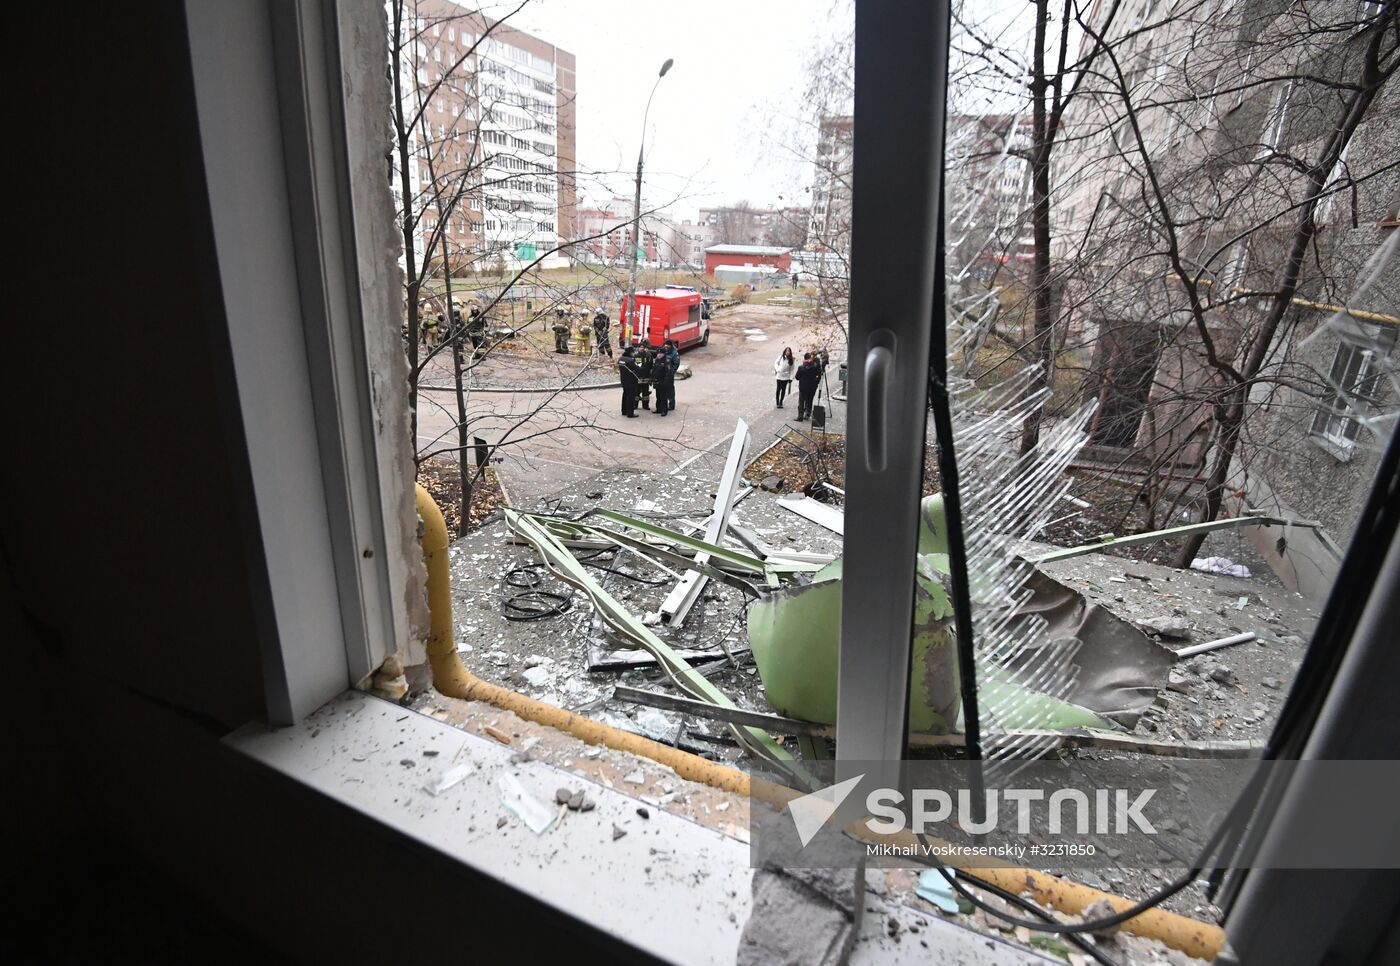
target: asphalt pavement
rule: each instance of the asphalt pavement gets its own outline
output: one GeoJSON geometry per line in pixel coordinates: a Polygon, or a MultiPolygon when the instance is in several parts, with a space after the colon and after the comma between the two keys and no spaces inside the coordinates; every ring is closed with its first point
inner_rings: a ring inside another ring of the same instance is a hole
{"type": "MultiPolygon", "coordinates": [[[[468,406],[472,434],[501,445],[497,452],[502,460],[495,468],[513,505],[524,506],[603,470],[617,468],[718,477],[737,418],[743,418],[752,428],[751,455],[771,443],[775,433],[796,416],[796,386],[784,409],[775,408],[772,362],[786,345],[800,357],[812,334],[797,311],[782,307],[742,306],[720,312],[712,323],[710,344],[684,351],[681,362],[692,369],[692,378],[676,381],[677,410],[664,417],[640,410],[637,420],[620,415],[620,389],[596,389],[565,393],[525,392],[472,393],[468,406]]],[[[472,373],[481,385],[520,384],[521,369],[539,370],[535,390],[558,385],[571,375],[562,358],[543,353],[538,361],[517,356],[489,358],[472,373]]],[[[419,406],[419,450],[450,446],[456,431],[451,393],[424,393],[419,406]]],[[[827,400],[828,432],[844,432],[844,403],[827,400]]],[[[832,392],[838,389],[834,360],[829,380],[832,392]]]]}

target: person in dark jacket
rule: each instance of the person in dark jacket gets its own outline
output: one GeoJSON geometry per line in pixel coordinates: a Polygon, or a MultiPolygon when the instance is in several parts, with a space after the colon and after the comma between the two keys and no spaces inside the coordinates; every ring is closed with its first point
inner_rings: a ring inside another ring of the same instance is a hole
{"type": "Polygon", "coordinates": [[[638,387],[638,372],[632,346],[628,346],[622,353],[618,361],[618,366],[622,392],[621,412],[626,418],[637,418],[636,407],[638,387]]]}
{"type": "Polygon", "coordinates": [[[680,354],[675,340],[667,340],[665,346],[665,353],[670,366],[671,378],[668,384],[669,396],[667,402],[667,409],[672,411],[676,409],[675,387],[676,375],[680,366],[680,354]]]}
{"type": "Polygon", "coordinates": [[[642,380],[639,382],[638,395],[643,410],[650,410],[651,385],[650,379],[654,356],[654,352],[650,344],[643,339],[638,345],[635,354],[637,371],[642,380]]]}
{"type": "Polygon", "coordinates": [[[673,390],[673,373],[670,367],[670,361],[664,351],[659,351],[655,353],[651,371],[651,377],[656,393],[657,404],[655,411],[657,415],[664,416],[668,413],[670,400],[673,390]]]}
{"type": "Polygon", "coordinates": [[[799,389],[798,410],[797,421],[804,421],[810,416],[821,374],[821,364],[813,358],[813,354],[809,352],[804,354],[803,362],[797,369],[795,376],[799,389]]]}

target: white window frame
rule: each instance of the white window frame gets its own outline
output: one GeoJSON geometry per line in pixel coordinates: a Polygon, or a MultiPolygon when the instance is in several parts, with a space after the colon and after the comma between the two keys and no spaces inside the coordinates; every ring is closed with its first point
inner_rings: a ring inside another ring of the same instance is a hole
{"type": "Polygon", "coordinates": [[[1348,141],[1326,179],[1323,186],[1323,196],[1319,202],[1316,219],[1320,223],[1330,223],[1337,196],[1343,191],[1337,189],[1337,185],[1345,176],[1349,182],[1348,157],[1352,141],[1348,141]]]}
{"type": "Polygon", "coordinates": [[[1251,45],[1248,51],[1239,76],[1238,87],[1232,105],[1232,110],[1240,106],[1244,101],[1249,83],[1253,75],[1254,65],[1258,49],[1256,45],[1251,45]]]}
{"type": "Polygon", "coordinates": [[[1232,296],[1234,288],[1239,286],[1243,280],[1247,270],[1250,246],[1247,236],[1235,242],[1231,249],[1229,259],[1219,277],[1221,290],[1216,300],[1218,302],[1226,301],[1232,296]]]}
{"type": "Polygon", "coordinates": [[[1393,351],[1396,341],[1396,331],[1392,330],[1374,334],[1362,331],[1342,333],[1327,378],[1331,394],[1319,403],[1310,426],[1310,438],[1342,461],[1352,457],[1364,425],[1355,415],[1357,404],[1365,406],[1383,374],[1377,361],[1393,351]]]}
{"type": "Polygon", "coordinates": [[[269,722],[290,725],[369,677],[407,636],[412,530],[400,515],[404,499],[411,505],[411,481],[397,479],[395,454],[383,451],[368,374],[373,358],[363,319],[382,314],[359,281],[363,265],[375,270],[374,252],[386,250],[385,227],[354,215],[351,184],[383,186],[379,159],[349,144],[338,27],[332,3],[290,2],[268,4],[189,3],[186,7],[197,121],[232,360],[230,402],[243,428],[251,482],[250,539],[256,547],[263,674],[269,722]]]}
{"type": "Polygon", "coordinates": [[[1264,129],[1261,131],[1259,157],[1264,157],[1276,152],[1286,126],[1289,109],[1296,85],[1296,79],[1290,79],[1276,88],[1274,97],[1264,129]]]}

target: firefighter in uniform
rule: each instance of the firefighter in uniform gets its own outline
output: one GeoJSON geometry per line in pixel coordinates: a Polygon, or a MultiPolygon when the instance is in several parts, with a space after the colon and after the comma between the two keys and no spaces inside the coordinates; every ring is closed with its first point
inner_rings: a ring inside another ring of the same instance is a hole
{"type": "Polygon", "coordinates": [[[473,305],[470,310],[467,326],[467,334],[473,345],[473,357],[478,360],[485,355],[486,327],[486,318],[478,306],[473,305]]]}
{"type": "Polygon", "coordinates": [[[591,326],[588,322],[586,313],[582,313],[577,321],[577,325],[574,331],[574,350],[576,354],[583,356],[590,356],[590,345],[592,334],[591,326]]]}
{"type": "Polygon", "coordinates": [[[564,308],[558,308],[555,313],[556,317],[552,329],[555,340],[555,352],[559,354],[569,354],[569,341],[571,333],[571,329],[566,317],[564,308]]]}
{"type": "Polygon", "coordinates": [[[610,359],[613,355],[610,338],[610,319],[607,313],[600,310],[593,316],[593,327],[595,338],[596,351],[600,354],[606,353],[610,359]]]}

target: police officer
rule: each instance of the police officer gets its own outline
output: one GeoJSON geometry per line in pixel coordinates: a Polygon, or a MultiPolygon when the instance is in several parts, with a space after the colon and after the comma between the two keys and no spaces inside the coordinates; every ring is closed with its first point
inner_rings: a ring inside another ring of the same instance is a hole
{"type": "Polygon", "coordinates": [[[647,340],[641,340],[637,346],[635,354],[637,368],[642,378],[640,382],[638,391],[642,409],[650,411],[651,384],[650,379],[654,358],[654,351],[647,340]]]}
{"type": "Polygon", "coordinates": [[[611,359],[613,355],[610,338],[610,319],[607,313],[600,310],[593,316],[593,327],[595,336],[596,350],[600,355],[605,352],[611,359]]]}
{"type": "Polygon", "coordinates": [[[668,339],[665,344],[664,352],[669,364],[669,368],[671,375],[667,385],[668,389],[667,410],[676,410],[675,387],[675,380],[680,364],[680,355],[675,340],[668,339]]]}
{"type": "Polygon", "coordinates": [[[555,353],[560,354],[569,354],[569,342],[571,334],[571,328],[568,322],[563,308],[557,308],[555,312],[555,319],[552,329],[555,340],[555,353]]]}
{"type": "Polygon", "coordinates": [[[618,366],[622,392],[621,411],[623,416],[630,418],[637,418],[636,407],[638,384],[638,374],[634,352],[632,345],[624,349],[618,362],[618,366]]]}
{"type": "Polygon", "coordinates": [[[662,416],[668,415],[669,405],[674,389],[673,372],[671,368],[670,360],[663,349],[654,353],[654,359],[651,369],[651,377],[655,386],[657,399],[656,414],[662,416]]]}

